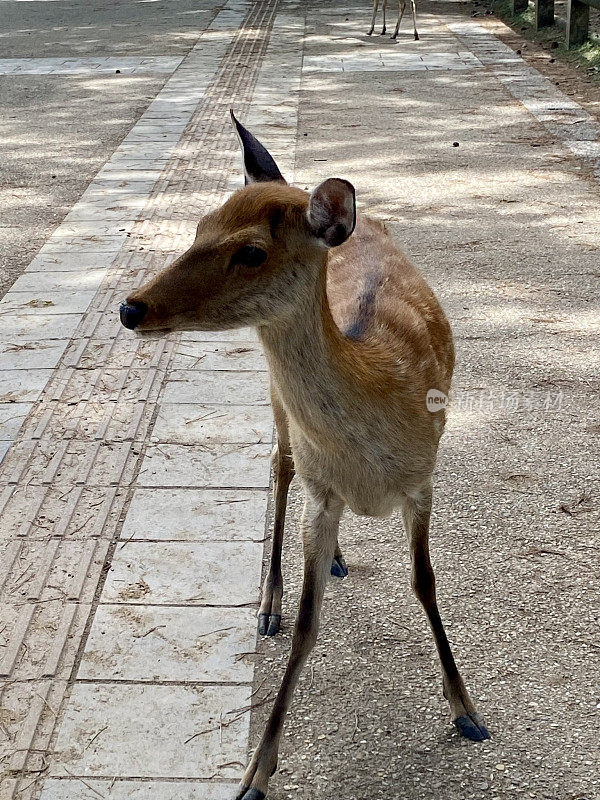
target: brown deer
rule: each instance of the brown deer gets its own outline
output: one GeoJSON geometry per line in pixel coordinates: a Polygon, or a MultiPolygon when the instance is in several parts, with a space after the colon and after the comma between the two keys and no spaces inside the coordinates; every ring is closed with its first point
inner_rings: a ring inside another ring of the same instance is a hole
{"type": "MultiPolygon", "coordinates": [[[[401,22],[406,8],[406,0],[399,0],[398,5],[399,8],[397,20],[394,32],[390,38],[397,39],[401,22]]],[[[374,30],[376,17],[380,0],[373,0],[373,10],[370,29],[366,35],[372,35],[374,30]]],[[[414,39],[419,41],[419,35],[417,31],[416,20],[416,0],[411,0],[411,4],[413,20],[414,39]]],[[[387,0],[382,0],[383,26],[382,25],[381,35],[385,35],[386,31],[386,14],[387,0]]]]}
{"type": "Polygon", "coordinates": [[[299,675],[316,640],[323,595],[329,572],[347,573],[337,542],[340,517],[345,505],[358,515],[382,517],[401,507],[412,556],[412,585],[427,614],[441,662],[443,689],[460,734],[477,742],[490,736],[472,703],[456,665],[438,611],[428,541],[434,464],[446,417],[443,404],[434,413],[426,406],[429,389],[447,396],[455,359],[450,326],[430,287],[394,243],[382,223],[356,213],[354,188],[346,179],[328,178],[309,194],[287,184],[269,153],[231,114],[242,146],[246,186],[201,220],[191,248],[148,283],[130,294],[120,311],[124,326],[138,330],[222,330],[244,326],[256,326],[268,359],[278,444],[274,456],[275,487],[275,526],[270,570],[265,582],[259,620],[260,632],[271,635],[279,629],[282,588],[280,560],[288,487],[296,470],[306,493],[301,527],[305,562],[302,592],[287,668],[264,733],[244,775],[236,800],[263,800],[270,777],[276,768],[282,727],[299,675]]]}

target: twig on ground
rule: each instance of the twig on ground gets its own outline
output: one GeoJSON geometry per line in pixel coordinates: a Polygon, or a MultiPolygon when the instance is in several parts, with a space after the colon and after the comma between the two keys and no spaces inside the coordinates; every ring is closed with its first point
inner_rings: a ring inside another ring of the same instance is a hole
{"type": "Polygon", "coordinates": [[[351,739],[351,742],[354,742],[355,740],[356,735],[359,729],[359,719],[357,711],[355,709],[354,714],[355,720],[355,724],[351,739]]]}
{"type": "Polygon", "coordinates": [[[223,628],[209,631],[202,634],[199,634],[197,638],[201,638],[207,636],[217,633],[233,630],[236,626],[231,626],[223,628]]]}
{"type": "Polygon", "coordinates": [[[109,727],[107,724],[106,726],[95,733],[93,737],[92,737],[84,748],[83,752],[84,752],[88,749],[98,736],[99,736],[109,727]]]}
{"type": "Polygon", "coordinates": [[[140,639],[144,638],[155,631],[161,628],[165,628],[167,626],[165,625],[157,625],[147,631],[143,634],[139,635],[134,634],[132,638],[140,639]]]}
{"type": "Polygon", "coordinates": [[[82,783],[95,794],[103,800],[106,800],[105,796],[97,790],[91,785],[82,778],[75,775],[63,765],[63,767],[68,774],[73,778],[81,782],[82,783]]]}
{"type": "Polygon", "coordinates": [[[273,695],[270,691],[262,700],[241,709],[235,709],[227,713],[231,714],[236,713],[237,715],[230,720],[226,721],[219,720],[219,725],[205,729],[194,734],[185,740],[184,744],[186,744],[198,737],[218,730],[221,737],[222,735],[222,729],[230,726],[242,717],[246,713],[260,707],[269,701],[273,695]]]}

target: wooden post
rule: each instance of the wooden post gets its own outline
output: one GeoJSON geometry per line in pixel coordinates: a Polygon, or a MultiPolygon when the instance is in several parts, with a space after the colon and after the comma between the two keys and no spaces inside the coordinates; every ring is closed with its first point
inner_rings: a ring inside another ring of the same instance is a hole
{"type": "Polygon", "coordinates": [[[517,14],[527,10],[528,6],[528,0],[511,0],[511,9],[513,14],[517,14]]]}
{"type": "Polygon", "coordinates": [[[550,26],[554,24],[554,0],[535,0],[535,14],[536,30],[546,26],[550,26]]]}
{"type": "Polygon", "coordinates": [[[583,44],[588,39],[589,21],[589,5],[579,0],[567,0],[566,46],[569,48],[583,44]]]}

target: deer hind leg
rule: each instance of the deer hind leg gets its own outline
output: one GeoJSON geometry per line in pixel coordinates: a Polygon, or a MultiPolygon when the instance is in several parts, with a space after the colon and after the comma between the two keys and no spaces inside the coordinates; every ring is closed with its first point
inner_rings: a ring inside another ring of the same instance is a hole
{"type": "Polygon", "coordinates": [[[302,669],[316,641],[324,591],[335,550],[340,517],[343,509],[343,501],[330,491],[307,487],[307,497],[303,513],[302,528],[304,555],[304,577],[301,598],[293,636],[291,650],[285,673],[262,738],[247,768],[236,796],[236,800],[263,800],[266,794],[269,778],[276,769],[279,746],[284,720],[302,669]]]}
{"type": "Polygon", "coordinates": [[[407,499],[403,506],[404,519],[409,539],[412,563],[412,586],[426,613],[433,633],[442,668],[444,695],[449,702],[454,722],[460,734],[469,739],[480,741],[489,738],[489,733],[475,709],[456,665],[442,622],[436,600],[435,579],[429,555],[429,524],[432,498],[431,487],[427,485],[416,499],[407,499]]]}
{"type": "Polygon", "coordinates": [[[414,38],[415,40],[419,40],[419,35],[417,30],[416,19],[416,0],[411,0],[412,10],[413,23],[414,33],[414,38]]]}
{"type": "Polygon", "coordinates": [[[372,35],[375,25],[375,21],[379,3],[379,0],[373,0],[373,10],[370,29],[367,33],[367,35],[372,35]]]}
{"type": "Polygon", "coordinates": [[[269,570],[263,584],[262,599],[258,617],[258,631],[260,635],[274,636],[280,630],[283,589],[283,581],[281,567],[281,559],[289,485],[295,474],[294,464],[290,445],[287,419],[285,410],[273,389],[271,393],[272,406],[277,432],[277,445],[273,455],[275,509],[272,548],[269,570]]]}
{"type": "Polygon", "coordinates": [[[398,35],[401,22],[405,11],[406,5],[406,0],[399,0],[398,4],[399,8],[398,17],[395,29],[393,34],[391,37],[392,39],[396,39],[398,35]]]}

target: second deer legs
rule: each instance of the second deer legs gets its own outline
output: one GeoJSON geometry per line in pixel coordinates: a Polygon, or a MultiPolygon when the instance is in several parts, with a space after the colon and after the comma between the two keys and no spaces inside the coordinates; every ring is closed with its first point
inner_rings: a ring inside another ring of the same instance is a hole
{"type": "MultiPolygon", "coordinates": [[[[379,0],[373,0],[373,10],[370,29],[367,33],[367,35],[372,35],[375,25],[376,16],[379,5],[379,0]]],[[[383,0],[382,4],[383,20],[383,25],[381,35],[384,35],[386,32],[386,12],[387,0],[383,0]]]]}
{"type": "Polygon", "coordinates": [[[399,0],[399,8],[398,17],[394,32],[391,38],[396,39],[398,35],[401,22],[405,11],[406,5],[406,0],[399,0]]]}
{"type": "MultiPolygon", "coordinates": [[[[400,26],[406,7],[406,0],[399,0],[399,9],[397,23],[393,34],[390,38],[396,39],[398,35],[400,26]]],[[[419,40],[419,36],[416,25],[416,0],[411,0],[412,14],[413,18],[414,38],[415,40],[419,40]]]]}
{"type": "Polygon", "coordinates": [[[472,740],[479,741],[489,738],[489,733],[475,709],[455,662],[442,622],[437,604],[435,586],[435,578],[429,555],[429,523],[431,507],[431,487],[425,487],[418,499],[407,499],[403,506],[404,521],[409,539],[412,563],[412,586],[426,613],[435,641],[442,669],[444,695],[449,702],[454,723],[461,735],[472,740]]]}
{"type": "Polygon", "coordinates": [[[413,21],[414,39],[419,41],[419,35],[417,31],[416,20],[416,0],[411,0],[412,13],[413,21]]]}

